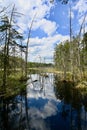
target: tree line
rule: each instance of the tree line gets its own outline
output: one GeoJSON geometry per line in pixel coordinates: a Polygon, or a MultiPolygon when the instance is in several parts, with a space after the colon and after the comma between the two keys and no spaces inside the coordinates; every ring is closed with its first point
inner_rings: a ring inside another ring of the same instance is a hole
{"type": "Polygon", "coordinates": [[[55,50],[54,58],[55,66],[57,70],[60,70],[64,72],[64,77],[66,80],[66,72],[71,72],[72,76],[75,81],[77,75],[78,76],[81,78],[85,77],[84,78],[87,76],[86,72],[87,74],[86,70],[87,72],[87,31],[80,40],[81,41],[78,41],[78,37],[73,37],[73,40],[71,41],[68,40],[60,43],[61,44],[56,45],[55,50]]]}

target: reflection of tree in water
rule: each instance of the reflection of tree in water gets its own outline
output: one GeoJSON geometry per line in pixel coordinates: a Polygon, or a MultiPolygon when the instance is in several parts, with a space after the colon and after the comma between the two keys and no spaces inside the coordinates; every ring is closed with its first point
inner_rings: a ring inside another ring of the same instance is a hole
{"type": "Polygon", "coordinates": [[[86,113],[87,111],[87,95],[85,95],[83,99],[83,104],[85,108],[86,113]]]}
{"type": "Polygon", "coordinates": [[[71,106],[76,109],[82,108],[81,107],[83,103],[84,106],[86,111],[87,109],[87,94],[84,93],[86,92],[82,93],[81,92],[80,88],[76,88],[75,85],[76,84],[71,81],[60,80],[57,75],[54,77],[55,81],[54,80],[55,88],[55,93],[56,97],[62,100],[63,99],[65,103],[69,103],[73,105],[71,106]]]}
{"type": "Polygon", "coordinates": [[[56,97],[62,100],[63,98],[64,100],[64,102],[67,103],[71,103],[72,99],[73,89],[73,83],[70,81],[68,82],[64,80],[63,81],[59,80],[57,76],[55,76],[55,91],[56,97]]]}
{"type": "Polygon", "coordinates": [[[0,124],[1,129],[4,129],[2,130],[6,129],[7,130],[9,128],[8,121],[8,100],[3,99],[3,104],[1,108],[0,106],[0,110],[1,114],[0,112],[1,119],[0,124]]]}
{"type": "MultiPolygon", "coordinates": [[[[71,126],[70,130],[86,130],[87,128],[87,97],[86,93],[82,93],[81,90],[77,89],[72,81],[67,81],[63,80],[63,81],[58,78],[58,76],[54,76],[55,81],[54,82],[54,89],[56,97],[62,101],[58,103],[59,112],[58,110],[58,117],[59,115],[61,120],[62,119],[65,123],[67,122],[71,123],[69,125],[69,127],[71,126]],[[84,121],[83,123],[82,125],[82,120],[84,121]],[[84,109],[83,111],[81,110],[84,109]],[[60,110],[61,109],[63,110],[60,110]]],[[[29,111],[29,107],[30,105],[28,99],[26,95],[26,91],[20,92],[20,95],[19,95],[14,98],[14,97],[4,101],[5,105],[4,103],[3,113],[0,108],[0,124],[1,129],[0,130],[20,130],[29,129],[33,130],[32,126],[31,125],[31,117],[29,111]],[[1,121],[1,112],[2,112],[2,116],[3,118],[1,121]],[[1,122],[2,120],[4,121],[2,122],[1,122]]],[[[45,80],[44,77],[42,81],[43,83],[42,89],[44,86],[45,82],[43,80],[45,80]]],[[[56,121],[57,115],[55,119],[52,116],[52,118],[54,119],[51,119],[56,121]]],[[[49,78],[45,79],[48,80],[48,79],[49,78]]],[[[45,91],[47,91],[46,89],[45,91]]]]}
{"type": "Polygon", "coordinates": [[[0,118],[1,123],[0,121],[0,130],[20,130],[29,129],[29,125],[28,110],[27,98],[25,92],[22,93],[21,91],[20,95],[19,95],[14,98],[14,97],[7,100],[7,99],[5,100],[4,109],[3,107],[1,112],[0,110],[1,113],[0,114],[1,117],[0,118]]]}
{"type": "MultiPolygon", "coordinates": [[[[85,114],[84,119],[87,124],[86,118],[87,104],[87,95],[81,93],[81,90],[76,88],[75,85],[76,84],[71,81],[60,80],[58,76],[57,75],[53,78],[55,79],[54,83],[55,87],[55,94],[57,98],[64,102],[63,106],[62,107],[62,116],[65,117],[69,114],[67,114],[69,111],[70,115],[71,125],[71,129],[73,129],[73,124],[75,125],[75,119],[76,117],[76,125],[78,126],[76,126],[78,130],[82,130],[83,126],[82,125],[81,119],[81,115],[83,115],[82,111],[82,107],[84,104],[84,116],[85,114]],[[67,112],[66,105],[69,104],[71,106],[69,110],[67,112]],[[75,111],[77,113],[76,116],[75,118],[75,111]]],[[[86,129],[87,127],[87,126],[85,127],[86,129]]],[[[74,127],[75,130],[75,126],[74,127]]]]}

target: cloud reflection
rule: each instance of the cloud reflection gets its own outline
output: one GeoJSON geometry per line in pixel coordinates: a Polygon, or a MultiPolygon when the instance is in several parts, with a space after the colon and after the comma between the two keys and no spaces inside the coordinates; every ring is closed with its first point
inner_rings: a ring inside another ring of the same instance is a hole
{"type": "Polygon", "coordinates": [[[53,81],[53,74],[49,74],[49,76],[50,77],[46,78],[42,76],[36,75],[31,75],[31,79],[28,81],[27,92],[27,97],[29,98],[33,98],[38,99],[40,97],[44,99],[47,98],[48,99],[52,99],[56,100],[56,97],[54,92],[53,81]],[[37,82],[34,82],[35,81],[37,82]]]}
{"type": "Polygon", "coordinates": [[[46,121],[44,120],[48,118],[48,117],[55,116],[57,114],[58,110],[57,105],[60,101],[61,100],[56,100],[55,94],[54,93],[53,80],[53,76],[51,73],[47,79],[46,78],[42,79],[44,77],[40,77],[41,79],[40,78],[41,82],[40,80],[39,82],[39,75],[30,75],[32,76],[32,80],[28,81],[29,85],[28,83],[27,90],[27,95],[29,107],[28,113],[30,118],[30,124],[32,128],[35,128],[35,130],[50,130],[50,129],[47,125],[46,121]],[[32,82],[35,81],[37,82],[32,82]],[[42,87],[42,91],[41,89],[42,87]]]}

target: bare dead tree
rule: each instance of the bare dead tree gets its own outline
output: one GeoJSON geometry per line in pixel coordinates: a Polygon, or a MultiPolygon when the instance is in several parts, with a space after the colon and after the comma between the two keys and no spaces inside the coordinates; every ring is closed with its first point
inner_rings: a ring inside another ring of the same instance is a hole
{"type": "Polygon", "coordinates": [[[25,77],[27,77],[28,67],[28,63],[27,65],[28,61],[28,50],[30,38],[32,28],[34,20],[36,16],[36,14],[35,14],[31,22],[30,28],[28,28],[28,36],[27,40],[26,47],[25,60],[25,77]]]}
{"type": "Polygon", "coordinates": [[[86,14],[85,14],[81,25],[80,28],[77,39],[78,45],[78,66],[80,74],[80,79],[82,76],[82,70],[81,67],[82,69],[81,65],[81,61],[80,52],[80,48],[81,36],[82,31],[85,20],[86,16],[86,14]]]}

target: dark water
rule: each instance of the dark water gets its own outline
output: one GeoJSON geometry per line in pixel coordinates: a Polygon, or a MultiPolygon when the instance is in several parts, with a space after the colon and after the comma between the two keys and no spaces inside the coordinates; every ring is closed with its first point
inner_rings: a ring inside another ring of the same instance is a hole
{"type": "Polygon", "coordinates": [[[87,101],[85,96],[85,99],[83,94],[82,96],[80,92],[79,91],[79,90],[74,89],[73,84],[72,82],[60,81],[59,81],[57,76],[55,76],[52,74],[48,74],[48,76],[47,77],[36,75],[38,74],[33,74],[29,80],[27,81],[27,85],[26,92],[22,92],[14,98],[8,100],[8,102],[6,99],[6,108],[4,111],[2,108],[2,104],[1,102],[0,109],[0,130],[87,130],[87,101]]]}

